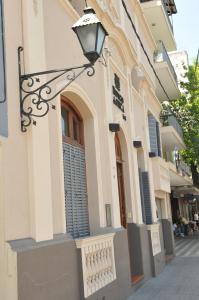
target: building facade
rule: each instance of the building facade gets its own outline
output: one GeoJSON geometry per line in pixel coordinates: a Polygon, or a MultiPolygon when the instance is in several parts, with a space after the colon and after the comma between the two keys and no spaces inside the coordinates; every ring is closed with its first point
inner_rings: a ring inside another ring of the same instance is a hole
{"type": "MultiPolygon", "coordinates": [[[[172,189],[171,198],[171,202],[172,214],[173,222],[177,222],[180,216],[184,217],[188,220],[194,220],[194,213],[198,211],[198,193],[199,195],[198,185],[197,174],[194,174],[190,167],[184,162],[180,154],[180,150],[185,149],[185,145],[181,145],[181,147],[175,143],[175,147],[169,152],[167,152],[167,156],[166,160],[173,162],[178,173],[178,179],[171,174],[171,191],[172,189]]],[[[183,93],[184,91],[180,84],[181,82],[185,83],[189,80],[185,77],[189,66],[189,62],[188,55],[186,51],[174,51],[169,53],[169,56],[174,67],[177,77],[180,91],[183,93]]],[[[166,119],[166,122],[174,126],[179,135],[183,139],[182,129],[179,124],[177,119],[172,115],[166,119]]]]}
{"type": "MultiPolygon", "coordinates": [[[[24,74],[79,65],[87,62],[83,56],[78,42],[71,28],[83,13],[85,1],[65,0],[30,0],[15,1],[1,1],[3,31],[2,50],[2,81],[7,87],[2,90],[7,102],[0,104],[0,221],[0,298],[5,300],[66,299],[74,300],[91,299],[122,300],[128,298],[139,285],[162,271],[168,258],[174,256],[174,245],[172,228],[170,199],[171,187],[177,185],[171,181],[185,178],[168,159],[170,154],[184,147],[183,139],[174,124],[162,123],[160,116],[162,109],[162,101],[168,101],[177,97],[179,92],[176,75],[167,52],[175,50],[176,46],[170,16],[176,12],[175,1],[140,1],[88,0],[88,5],[92,7],[108,32],[102,56],[95,64],[95,75],[91,77],[85,72],[55,97],[47,115],[43,117],[36,116],[47,107],[37,105],[36,93],[23,107],[26,112],[31,108],[33,112],[31,123],[26,132],[21,131],[20,99],[19,80],[19,66],[24,74]],[[18,47],[24,47],[20,54],[20,67],[18,47]]],[[[54,82],[52,88],[54,93],[67,84],[69,77],[54,82]]],[[[43,83],[50,79],[48,74],[37,81],[43,83]]],[[[50,97],[51,90],[45,85],[44,94],[50,97]]],[[[28,124],[27,114],[23,114],[23,124],[28,124]]],[[[26,87],[31,89],[33,83],[30,79],[26,87]]]]}
{"type": "Polygon", "coordinates": [[[184,77],[187,67],[188,69],[189,64],[189,60],[187,51],[172,51],[174,52],[170,52],[169,55],[170,58],[174,67],[178,80],[179,81],[184,81],[186,82],[184,77]]]}

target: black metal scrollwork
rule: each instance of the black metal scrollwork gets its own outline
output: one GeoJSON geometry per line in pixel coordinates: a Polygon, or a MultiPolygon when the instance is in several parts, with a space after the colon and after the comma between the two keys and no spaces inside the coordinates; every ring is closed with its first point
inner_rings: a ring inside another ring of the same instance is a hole
{"type": "Polygon", "coordinates": [[[83,73],[87,70],[87,76],[93,76],[95,72],[93,65],[91,63],[69,68],[39,72],[30,74],[21,75],[21,53],[23,50],[23,48],[19,46],[18,51],[19,75],[20,101],[21,121],[21,128],[22,132],[27,132],[27,127],[31,124],[36,125],[35,117],[43,117],[49,112],[50,106],[52,109],[56,109],[55,105],[51,104],[53,99],[57,97],[61,92],[77,78],[83,73]],[[53,83],[60,78],[65,78],[66,82],[61,89],[54,91],[53,83]],[[50,74],[56,74],[44,83],[43,84],[42,75],[48,75],[50,74]]]}

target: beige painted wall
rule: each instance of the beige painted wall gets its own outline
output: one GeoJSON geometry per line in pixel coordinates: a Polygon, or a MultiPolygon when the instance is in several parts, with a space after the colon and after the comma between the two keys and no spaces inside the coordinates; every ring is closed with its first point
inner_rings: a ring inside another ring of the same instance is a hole
{"type": "MultiPolygon", "coordinates": [[[[24,134],[20,130],[19,100],[17,58],[17,46],[24,45],[24,53],[25,71],[38,71],[43,69],[60,68],[78,65],[86,62],[76,37],[70,28],[78,18],[78,14],[74,11],[69,2],[64,0],[22,1],[16,1],[6,0],[5,6],[7,73],[8,104],[9,118],[9,138],[2,144],[3,154],[4,183],[5,227],[5,239],[9,240],[28,237],[32,237],[38,241],[51,239],[54,233],[65,232],[62,142],[60,122],[60,96],[53,100],[57,108],[55,112],[51,110],[47,116],[38,121],[37,127],[28,128],[28,132],[24,134]]],[[[98,61],[95,66],[95,75],[90,78],[85,74],[81,75],[63,94],[70,98],[79,108],[82,114],[86,131],[85,137],[86,145],[87,174],[91,231],[95,232],[106,225],[105,214],[105,204],[109,202],[112,206],[112,222],[114,227],[120,227],[120,220],[115,157],[114,134],[109,131],[108,124],[112,122],[119,122],[122,129],[120,133],[124,159],[125,181],[125,191],[128,221],[142,223],[138,174],[137,150],[133,148],[132,142],[138,137],[142,138],[144,149],[144,161],[145,167],[150,173],[154,220],[155,220],[155,196],[153,186],[152,170],[148,156],[149,146],[147,115],[149,111],[158,118],[161,107],[154,93],[154,79],[151,71],[143,66],[145,62],[138,44],[127,23],[121,6],[114,6],[119,12],[110,9],[110,14],[104,14],[97,1],[90,0],[110,34],[106,42],[105,56],[107,68],[98,61]],[[127,117],[127,122],[122,117],[122,113],[112,102],[112,95],[113,75],[116,71],[121,80],[121,92],[125,100],[125,113],[127,117]],[[136,65],[143,75],[137,92],[131,85],[131,71],[136,65]],[[115,26],[112,20],[117,20],[115,26]]],[[[155,48],[154,42],[137,1],[129,1],[130,8],[133,13],[133,17],[151,57],[155,48]]],[[[55,84],[56,91],[66,81],[55,84]]]]}
{"type": "Polygon", "coordinates": [[[3,153],[2,144],[6,140],[0,140],[0,299],[11,300],[17,300],[17,264],[16,253],[13,252],[10,247],[5,241],[5,201],[4,203],[5,195],[5,184],[4,180],[5,176],[3,165],[3,153]]]}
{"type": "Polygon", "coordinates": [[[9,113],[8,122],[9,138],[2,143],[3,158],[2,167],[4,171],[4,190],[5,220],[5,239],[8,240],[30,236],[30,224],[28,188],[28,171],[27,150],[26,137],[20,132],[20,121],[19,92],[18,73],[17,50],[18,46],[22,45],[22,30],[21,5],[20,1],[13,1],[9,0],[4,2],[5,35],[6,53],[7,92],[8,106],[8,115],[9,113]]]}

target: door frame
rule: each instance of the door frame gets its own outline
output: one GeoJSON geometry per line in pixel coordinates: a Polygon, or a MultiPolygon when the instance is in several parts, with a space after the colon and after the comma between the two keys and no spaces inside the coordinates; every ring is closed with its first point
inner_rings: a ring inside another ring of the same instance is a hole
{"type": "Polygon", "coordinates": [[[115,144],[116,162],[117,175],[118,189],[119,202],[120,210],[120,215],[121,225],[125,228],[127,228],[126,206],[125,195],[124,179],[123,168],[123,162],[122,155],[121,146],[118,134],[116,132],[115,137],[115,144]]]}

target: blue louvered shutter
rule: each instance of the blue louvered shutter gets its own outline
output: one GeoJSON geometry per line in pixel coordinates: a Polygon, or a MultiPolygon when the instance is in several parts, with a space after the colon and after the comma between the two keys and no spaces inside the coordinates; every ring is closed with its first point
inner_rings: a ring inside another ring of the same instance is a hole
{"type": "Polygon", "coordinates": [[[142,172],[142,182],[143,190],[144,204],[145,212],[146,224],[151,224],[153,223],[152,216],[151,201],[150,188],[149,177],[148,172],[142,172]]]}
{"type": "Polygon", "coordinates": [[[88,212],[87,189],[86,184],[85,161],[85,153],[84,149],[70,145],[72,144],[63,143],[64,172],[65,199],[66,221],[66,227],[67,231],[75,238],[81,237],[89,235],[89,219],[88,212]]]}
{"type": "Polygon", "coordinates": [[[156,126],[157,140],[158,152],[158,156],[161,157],[162,155],[161,150],[161,146],[160,133],[159,122],[156,121],[156,126]]]}
{"type": "Polygon", "coordinates": [[[0,24],[0,102],[5,101],[2,103],[0,103],[0,135],[7,137],[8,135],[8,120],[7,109],[6,92],[5,73],[5,62],[4,43],[4,35],[3,16],[3,5],[2,0],[0,0],[0,19],[1,17],[0,24]]]}
{"type": "Polygon", "coordinates": [[[139,167],[139,176],[140,192],[141,202],[142,214],[142,218],[144,223],[146,223],[145,207],[144,198],[143,186],[142,175],[141,169],[139,167]]]}
{"type": "Polygon", "coordinates": [[[156,154],[157,157],[158,155],[158,150],[157,133],[157,129],[156,120],[152,115],[148,115],[149,134],[150,142],[150,148],[151,152],[157,153],[156,154]]]}

